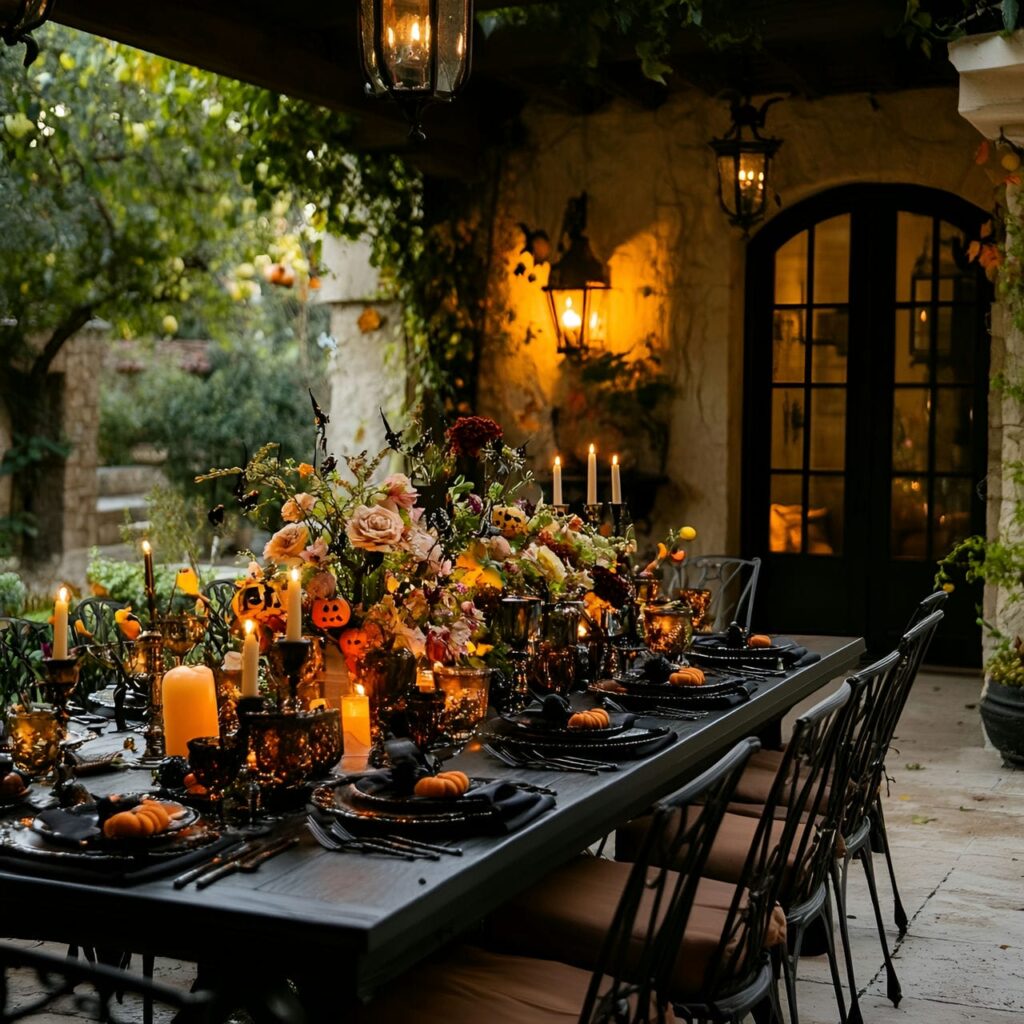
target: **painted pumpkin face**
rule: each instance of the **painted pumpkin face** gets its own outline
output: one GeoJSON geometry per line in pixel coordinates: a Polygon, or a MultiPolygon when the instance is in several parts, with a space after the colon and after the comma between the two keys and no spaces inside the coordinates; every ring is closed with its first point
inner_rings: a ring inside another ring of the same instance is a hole
{"type": "Polygon", "coordinates": [[[382,636],[379,629],[373,625],[369,625],[362,627],[355,627],[343,630],[338,640],[338,644],[345,658],[347,666],[350,672],[355,672],[359,662],[369,650],[379,645],[382,641],[382,636]]]}
{"type": "Polygon", "coordinates": [[[515,506],[497,506],[492,509],[491,518],[492,525],[496,527],[505,538],[512,539],[525,533],[528,525],[528,518],[523,510],[515,506]]]}
{"type": "Polygon", "coordinates": [[[313,602],[311,613],[312,621],[317,628],[325,630],[339,629],[345,626],[351,618],[351,608],[347,601],[339,597],[329,599],[318,599],[313,602]]]}
{"type": "Polygon", "coordinates": [[[243,581],[237,590],[232,600],[232,611],[238,620],[250,618],[258,622],[264,622],[273,617],[281,617],[283,610],[281,591],[272,584],[265,581],[243,581]]]}

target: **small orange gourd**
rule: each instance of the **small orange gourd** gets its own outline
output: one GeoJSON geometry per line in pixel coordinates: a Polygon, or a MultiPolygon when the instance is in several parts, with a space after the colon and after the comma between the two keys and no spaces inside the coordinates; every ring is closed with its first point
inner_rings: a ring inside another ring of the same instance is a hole
{"type": "Polygon", "coordinates": [[[752,648],[764,648],[771,647],[772,643],[772,640],[770,636],[761,634],[752,634],[748,640],[748,646],[752,648]]]}
{"type": "Polygon", "coordinates": [[[568,729],[578,729],[582,730],[606,728],[610,725],[610,719],[608,713],[602,707],[575,713],[569,719],[567,725],[568,729]]]}
{"type": "Polygon", "coordinates": [[[684,667],[671,674],[668,681],[675,686],[699,686],[705,684],[705,674],[701,669],[694,667],[684,667]]]}
{"type": "Polygon", "coordinates": [[[457,771],[446,771],[433,776],[426,776],[417,782],[414,789],[414,794],[418,796],[436,799],[453,799],[461,796],[469,789],[470,783],[469,777],[464,773],[457,771]]]}

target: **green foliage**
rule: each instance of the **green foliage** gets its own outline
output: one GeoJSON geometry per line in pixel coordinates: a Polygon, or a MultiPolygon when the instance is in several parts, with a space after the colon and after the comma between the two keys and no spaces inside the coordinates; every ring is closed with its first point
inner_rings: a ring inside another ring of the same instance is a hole
{"type": "Polygon", "coordinates": [[[988,661],[986,665],[986,675],[993,681],[1006,686],[1024,687],[1024,664],[1018,651],[1012,648],[1007,644],[999,649],[988,661]]]}
{"type": "Polygon", "coordinates": [[[24,609],[27,597],[27,588],[18,575],[13,572],[2,572],[0,576],[0,616],[16,617],[21,615],[24,609]]]}
{"type": "MultiPolygon", "coordinates": [[[[144,568],[141,556],[132,562],[104,558],[93,548],[86,572],[86,578],[97,595],[128,604],[136,611],[144,610],[147,606],[145,591],[144,568]]],[[[165,608],[169,605],[175,590],[174,584],[178,566],[156,565],[154,572],[154,578],[158,607],[165,608]]],[[[210,572],[200,572],[200,578],[204,585],[212,579],[210,572]]]]}

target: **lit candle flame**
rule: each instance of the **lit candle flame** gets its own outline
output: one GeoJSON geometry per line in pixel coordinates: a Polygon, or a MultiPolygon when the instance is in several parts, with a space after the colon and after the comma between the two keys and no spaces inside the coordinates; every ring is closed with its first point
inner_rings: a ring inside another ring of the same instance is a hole
{"type": "Polygon", "coordinates": [[[592,442],[589,446],[589,453],[594,455],[596,451],[595,446],[592,442]]]}
{"type": "Polygon", "coordinates": [[[69,598],[69,592],[67,588],[62,586],[59,590],[58,595],[58,599],[62,602],[68,602],[69,598]]]}
{"type": "Polygon", "coordinates": [[[299,582],[300,576],[298,569],[292,569],[290,573],[290,577],[292,582],[299,582]]]}
{"type": "Polygon", "coordinates": [[[418,44],[421,40],[421,33],[418,19],[414,19],[412,23],[410,35],[411,41],[418,44]]]}
{"type": "Polygon", "coordinates": [[[148,540],[143,540],[141,545],[143,552],[147,555],[151,553],[151,546],[148,540]]]}
{"type": "Polygon", "coordinates": [[[554,462],[555,467],[560,467],[561,465],[561,461],[560,456],[556,456],[554,462]]]}
{"type": "Polygon", "coordinates": [[[617,466],[619,461],[618,456],[617,454],[612,456],[612,464],[613,466],[617,466]]]}
{"type": "Polygon", "coordinates": [[[561,319],[564,327],[569,330],[578,330],[582,325],[582,320],[580,316],[573,307],[572,297],[567,297],[565,301],[565,308],[562,314],[561,319]]]}
{"type": "Polygon", "coordinates": [[[356,693],[360,696],[365,696],[365,689],[363,685],[357,683],[355,686],[356,693]]]}
{"type": "Polygon", "coordinates": [[[245,632],[247,636],[252,634],[254,627],[254,622],[250,619],[246,619],[244,625],[245,632]]]}
{"type": "Polygon", "coordinates": [[[395,36],[394,29],[389,26],[387,30],[387,35],[388,45],[390,48],[394,48],[395,42],[395,36]]]}

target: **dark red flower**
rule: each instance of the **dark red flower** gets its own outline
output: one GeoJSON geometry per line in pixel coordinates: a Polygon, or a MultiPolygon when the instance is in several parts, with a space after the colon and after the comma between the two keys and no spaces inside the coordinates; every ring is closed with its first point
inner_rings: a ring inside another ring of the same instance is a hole
{"type": "Polygon", "coordinates": [[[607,602],[617,609],[621,609],[633,596],[633,588],[628,578],[612,572],[608,569],[600,566],[594,566],[591,570],[591,575],[594,582],[593,591],[596,596],[607,602]]]}
{"type": "Polygon", "coordinates": [[[503,437],[503,431],[500,425],[489,417],[475,416],[462,416],[447,430],[446,436],[452,452],[457,456],[476,458],[485,446],[503,437]]]}

